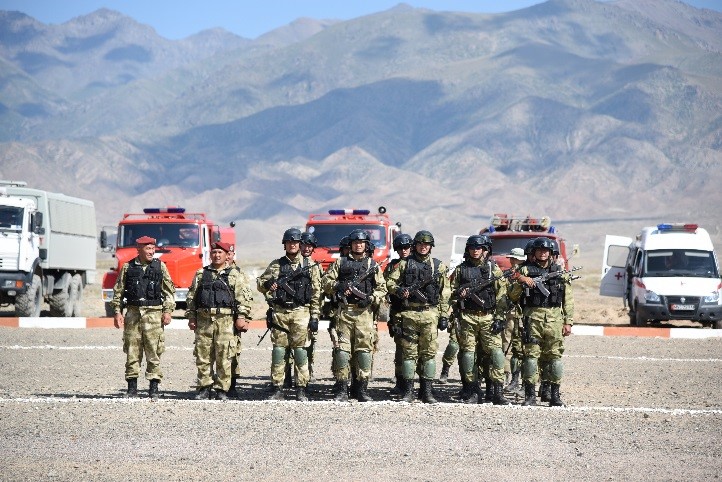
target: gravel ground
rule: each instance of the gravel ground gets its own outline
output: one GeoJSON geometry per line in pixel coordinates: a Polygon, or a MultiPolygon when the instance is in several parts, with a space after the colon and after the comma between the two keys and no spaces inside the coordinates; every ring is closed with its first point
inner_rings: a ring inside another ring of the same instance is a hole
{"type": "MultiPolygon", "coordinates": [[[[722,395],[719,390],[722,346],[721,339],[690,340],[635,338],[572,337],[568,339],[562,395],[567,408],[473,405],[463,405],[453,398],[459,386],[454,366],[450,385],[434,385],[439,405],[397,403],[390,395],[393,345],[383,332],[370,393],[378,401],[368,404],[331,402],[330,342],[322,335],[316,368],[320,380],[311,386],[311,403],[264,401],[270,363],[270,341],[255,346],[261,331],[253,330],[244,336],[242,401],[191,401],[196,376],[192,356],[192,332],[168,330],[161,400],[153,403],[146,398],[127,400],[121,396],[124,389],[121,332],[112,329],[58,330],[0,328],[0,420],[0,480],[115,480],[162,479],[177,480],[240,479],[359,480],[371,477],[380,480],[467,480],[480,477],[507,480],[716,480],[722,472],[722,450],[718,438],[722,425],[722,395]]],[[[440,348],[446,345],[446,335],[440,335],[440,348]]],[[[144,380],[138,387],[147,390],[144,380]]]]}

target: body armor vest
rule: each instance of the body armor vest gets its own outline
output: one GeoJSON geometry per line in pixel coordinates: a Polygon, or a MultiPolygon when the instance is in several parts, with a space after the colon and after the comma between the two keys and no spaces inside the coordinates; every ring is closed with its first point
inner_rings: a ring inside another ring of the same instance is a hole
{"type": "Polygon", "coordinates": [[[279,269],[278,280],[286,283],[292,290],[295,294],[293,295],[279,286],[275,291],[274,299],[274,303],[287,308],[293,308],[306,305],[310,303],[312,294],[310,269],[300,272],[308,267],[308,258],[303,257],[299,266],[294,270],[289,259],[285,256],[279,259],[279,269]]]}
{"type": "MultiPolygon", "coordinates": [[[[526,288],[524,293],[523,302],[523,306],[528,307],[561,307],[563,302],[565,289],[565,283],[563,277],[557,277],[544,281],[544,284],[551,293],[545,297],[538,288],[526,288]]],[[[549,268],[543,268],[533,264],[527,265],[527,275],[532,278],[537,277],[552,272],[560,271],[561,268],[553,262],[549,268]]]]}
{"type": "MultiPolygon", "coordinates": [[[[369,269],[373,268],[376,262],[372,258],[365,257],[360,260],[355,260],[350,256],[341,258],[338,275],[338,281],[341,283],[352,283],[357,279],[365,275],[369,269]]],[[[368,297],[372,295],[375,288],[375,276],[371,275],[357,286],[358,290],[368,297]]],[[[346,297],[349,304],[356,304],[362,299],[352,293],[346,297]]]]}
{"type": "Polygon", "coordinates": [[[143,265],[135,259],[129,263],[126,273],[124,295],[127,305],[134,306],[157,306],[162,304],[162,274],[160,260],[154,259],[143,270],[143,265]]]}
{"type": "Polygon", "coordinates": [[[235,298],[231,290],[228,278],[232,268],[227,268],[218,272],[218,276],[214,279],[213,274],[213,270],[209,265],[204,268],[198,291],[195,298],[197,307],[204,308],[233,308],[234,304],[235,298]]]}
{"type": "MultiPolygon", "coordinates": [[[[479,311],[490,311],[496,307],[496,294],[494,284],[493,281],[486,286],[471,291],[470,295],[461,300],[463,309],[479,311]]],[[[472,282],[488,282],[493,278],[492,271],[494,266],[490,260],[477,266],[465,261],[459,266],[459,287],[472,282]]]]}
{"type": "MultiPolygon", "coordinates": [[[[403,299],[395,295],[396,294],[389,293],[389,297],[390,309],[392,313],[397,313],[403,310],[403,299]]],[[[401,260],[402,259],[398,258],[390,261],[387,266],[387,269],[389,272],[394,269],[401,260]]]]}
{"type": "Polygon", "coordinates": [[[406,268],[403,277],[403,283],[402,287],[411,289],[411,293],[408,299],[410,302],[422,304],[434,305],[438,305],[440,290],[438,270],[440,265],[440,260],[432,257],[433,265],[420,261],[413,256],[406,259],[406,268]],[[419,291],[424,295],[425,299],[418,295],[417,291],[419,291]]]}

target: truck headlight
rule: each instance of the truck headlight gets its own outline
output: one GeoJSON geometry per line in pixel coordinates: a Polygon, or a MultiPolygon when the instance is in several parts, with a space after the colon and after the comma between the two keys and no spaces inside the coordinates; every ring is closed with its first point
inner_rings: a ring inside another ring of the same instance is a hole
{"type": "Polygon", "coordinates": [[[659,295],[652,291],[646,291],[645,294],[645,301],[648,303],[660,303],[661,299],[659,295]]]}
{"type": "Polygon", "coordinates": [[[706,304],[718,304],[720,300],[720,293],[719,291],[715,291],[710,294],[702,298],[702,302],[706,304]]]}

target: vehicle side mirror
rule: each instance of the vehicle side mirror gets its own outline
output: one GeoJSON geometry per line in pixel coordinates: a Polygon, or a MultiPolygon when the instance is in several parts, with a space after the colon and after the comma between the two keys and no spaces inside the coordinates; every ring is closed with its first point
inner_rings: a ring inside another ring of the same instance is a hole
{"type": "Polygon", "coordinates": [[[100,233],[100,245],[101,249],[106,249],[108,245],[107,238],[107,232],[103,229],[100,233]]]}
{"type": "Polygon", "coordinates": [[[41,235],[45,234],[45,230],[42,226],[43,222],[43,214],[40,212],[35,212],[31,217],[31,231],[36,234],[41,235]]]}

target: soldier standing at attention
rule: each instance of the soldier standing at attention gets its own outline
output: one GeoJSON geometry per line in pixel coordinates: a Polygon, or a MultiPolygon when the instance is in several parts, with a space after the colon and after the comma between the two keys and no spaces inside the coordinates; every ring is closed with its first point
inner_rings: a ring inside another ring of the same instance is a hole
{"type": "Polygon", "coordinates": [[[351,246],[349,254],[336,260],[330,265],[324,278],[324,291],[338,302],[335,331],[336,330],[338,347],[334,352],[334,364],[336,382],[334,392],[336,401],[348,401],[348,382],[350,375],[350,361],[352,349],[356,361],[354,369],[358,385],[356,396],[359,402],[365,402],[373,400],[367,392],[369,378],[371,374],[373,342],[375,334],[374,323],[374,314],[376,308],[386,295],[386,289],[383,277],[376,262],[368,256],[369,233],[358,228],[349,234],[351,246]]]}
{"type": "MultiPolygon", "coordinates": [[[[389,300],[389,311],[388,324],[389,334],[393,337],[395,344],[394,365],[395,363],[395,385],[391,392],[392,394],[397,395],[402,394],[404,385],[403,380],[402,368],[403,360],[402,355],[401,336],[394,336],[394,332],[399,331],[394,329],[394,325],[399,323],[398,317],[402,307],[402,299],[392,293],[388,293],[387,296],[389,300]]],[[[391,260],[387,265],[384,271],[384,277],[387,281],[390,273],[397,268],[400,261],[409,257],[411,253],[413,241],[409,234],[398,234],[393,241],[393,248],[400,258],[391,260]]]]}
{"type": "Polygon", "coordinates": [[[505,359],[502,347],[501,334],[505,320],[503,310],[506,304],[506,284],[501,269],[490,258],[492,251],[492,240],[486,235],[472,235],[467,239],[465,260],[456,269],[452,284],[452,302],[456,303],[459,315],[460,369],[462,373],[462,400],[468,403],[475,401],[479,403],[486,401],[499,405],[505,405],[511,403],[503,396],[504,370],[505,359]],[[478,376],[484,374],[486,381],[485,400],[480,399],[478,376]]]}
{"type": "Polygon", "coordinates": [[[228,256],[231,251],[231,245],[223,242],[211,243],[211,264],[197,271],[188,292],[186,316],[189,328],[195,332],[195,351],[198,385],[198,391],[195,396],[195,400],[211,399],[211,389],[215,390],[215,399],[226,400],[231,386],[232,378],[232,360],[237,354],[238,337],[234,334],[234,329],[244,332],[248,330],[251,306],[250,287],[244,283],[239,271],[228,265],[228,256]]]}
{"type": "Polygon", "coordinates": [[[522,366],[522,375],[525,393],[524,405],[536,405],[535,385],[539,377],[538,370],[538,359],[542,358],[548,360],[548,375],[550,383],[550,406],[564,406],[560,396],[560,387],[563,371],[561,358],[564,351],[564,343],[563,338],[571,334],[574,310],[573,294],[570,275],[565,275],[542,282],[548,294],[543,293],[535,283],[532,278],[562,270],[552,259],[553,245],[549,238],[539,237],[532,242],[533,261],[522,266],[511,289],[511,300],[520,300],[523,311],[523,318],[525,326],[523,339],[524,355],[522,366]]]}
{"type": "Polygon", "coordinates": [[[275,325],[271,331],[271,340],[273,345],[271,371],[272,391],[269,400],[282,400],[286,363],[286,351],[289,347],[293,352],[296,381],[296,399],[300,401],[308,401],[307,386],[310,379],[307,354],[305,347],[309,332],[317,332],[321,301],[321,270],[301,255],[301,247],[302,232],[296,228],[290,228],[283,233],[282,242],[285,252],[284,256],[271,262],[265,271],[257,280],[257,289],[264,295],[272,310],[272,318],[275,325]]]}
{"type": "MultiPolygon", "coordinates": [[[[508,363],[508,368],[511,379],[505,390],[513,392],[520,388],[520,379],[521,365],[523,357],[523,350],[520,331],[521,315],[522,311],[520,306],[516,303],[513,303],[510,310],[507,315],[507,324],[505,329],[502,333],[502,342],[505,353],[511,351],[511,357],[508,363]]],[[[523,263],[528,259],[522,248],[513,248],[510,253],[506,256],[509,260],[513,270],[518,270],[523,263]]],[[[505,371],[508,370],[505,363],[505,371]]]]}
{"type": "Polygon", "coordinates": [[[425,403],[436,403],[432,390],[436,367],[435,357],[438,349],[437,330],[444,330],[448,328],[449,295],[450,294],[446,267],[440,260],[431,257],[431,250],[434,245],[433,235],[428,231],[423,230],[416,233],[413,242],[413,253],[405,260],[400,261],[397,269],[389,274],[387,284],[388,291],[403,300],[398,325],[394,325],[395,336],[401,337],[403,355],[402,370],[404,381],[404,393],[402,401],[409,402],[414,401],[414,373],[418,364],[421,387],[420,398],[425,403]]]}
{"type": "Polygon", "coordinates": [[[160,260],[155,258],[156,239],[146,236],[136,239],[137,257],[123,265],[116,281],[112,303],[114,311],[114,327],[119,328],[123,324],[123,350],[126,354],[125,377],[128,386],[126,395],[130,397],[137,396],[137,380],[144,353],[146,358],[146,371],[145,376],[150,382],[149,395],[153,400],[159,397],[158,386],[163,376],[160,367],[160,359],[165,347],[164,326],[170,323],[175,304],[174,297],[175,289],[167,268],[160,260]],[[126,314],[121,313],[123,306],[127,306],[126,314]]]}

